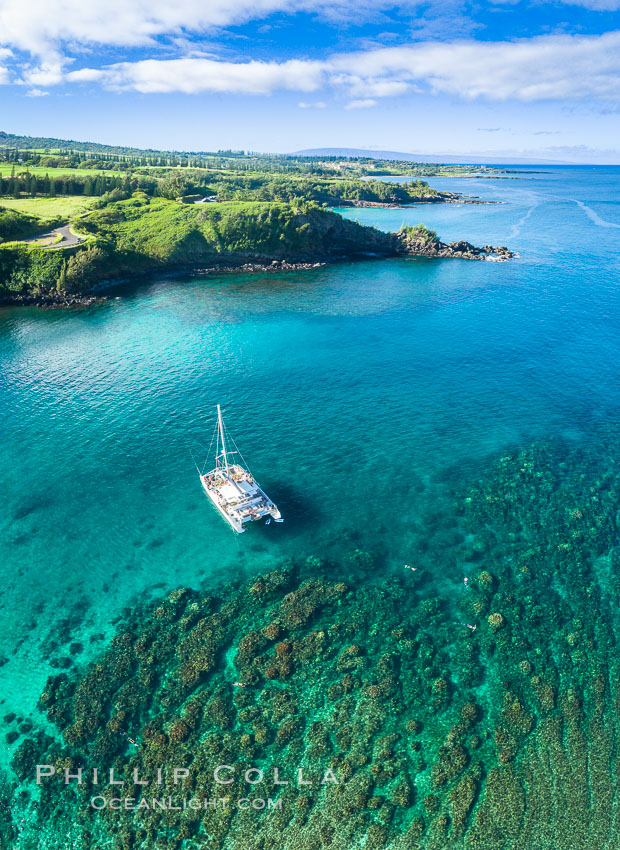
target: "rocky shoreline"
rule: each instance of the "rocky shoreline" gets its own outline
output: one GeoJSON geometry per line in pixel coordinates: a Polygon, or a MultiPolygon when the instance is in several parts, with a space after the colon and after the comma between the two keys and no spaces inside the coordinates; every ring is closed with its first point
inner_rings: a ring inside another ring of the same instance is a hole
{"type": "Polygon", "coordinates": [[[497,262],[503,262],[514,257],[515,253],[505,246],[496,246],[486,245],[482,247],[477,247],[466,241],[462,240],[446,243],[436,240],[420,237],[413,237],[405,231],[397,233],[398,245],[397,254],[411,257],[436,258],[449,258],[473,260],[485,260],[497,262]]]}
{"type": "MultiPolygon", "coordinates": [[[[302,271],[315,269],[337,262],[348,262],[366,259],[386,259],[391,257],[448,258],[474,260],[504,261],[516,255],[506,247],[487,245],[479,248],[463,240],[446,244],[438,240],[415,239],[400,233],[390,251],[381,252],[373,251],[297,262],[284,260],[241,262],[233,264],[215,264],[204,267],[182,266],[160,275],[160,277],[176,277],[183,274],[195,275],[253,273],[279,273],[285,271],[302,271]]],[[[101,281],[87,292],[66,294],[54,292],[34,294],[30,293],[0,294],[0,306],[32,306],[52,308],[66,308],[94,306],[109,300],[111,296],[110,292],[137,281],[145,273],[123,278],[101,281]]],[[[148,273],[150,277],[157,276],[151,268],[148,273]]]]}
{"type": "Polygon", "coordinates": [[[466,196],[460,193],[452,192],[437,192],[435,195],[423,196],[408,204],[404,204],[389,202],[380,202],[361,200],[334,201],[333,207],[349,207],[393,209],[410,208],[420,204],[439,203],[470,204],[478,205],[485,204],[492,204],[501,203],[497,201],[482,200],[478,198],[466,196]]]}
{"type": "Polygon", "coordinates": [[[329,261],[325,260],[310,262],[290,262],[286,260],[274,260],[269,263],[248,262],[241,265],[221,265],[217,264],[203,268],[195,268],[190,271],[194,275],[229,273],[258,272],[275,272],[299,270],[308,270],[325,266],[329,261]]]}
{"type": "Polygon", "coordinates": [[[69,295],[53,292],[39,294],[21,293],[10,294],[8,293],[0,294],[0,307],[16,306],[61,307],[91,306],[102,303],[108,299],[108,296],[98,296],[86,293],[82,294],[71,294],[69,295]]]}

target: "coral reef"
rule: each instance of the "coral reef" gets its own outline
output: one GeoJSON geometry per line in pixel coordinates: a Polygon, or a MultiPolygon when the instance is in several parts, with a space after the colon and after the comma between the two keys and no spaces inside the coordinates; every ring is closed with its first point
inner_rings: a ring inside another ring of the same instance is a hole
{"type": "Polygon", "coordinates": [[[355,550],[344,564],[325,564],[313,558],[207,593],[181,587],[160,600],[127,613],[110,645],[90,668],[62,670],[49,680],[39,703],[49,722],[26,731],[12,765],[26,795],[21,804],[39,829],[56,830],[58,845],[47,835],[45,847],[62,847],[61,831],[72,826],[72,848],[215,850],[316,850],[359,846],[397,850],[529,850],[596,850],[612,846],[617,812],[615,755],[620,734],[617,644],[620,550],[617,541],[618,490],[612,469],[585,449],[556,444],[539,444],[500,458],[468,492],[454,495],[461,532],[450,545],[456,553],[442,591],[428,569],[366,579],[373,555],[355,550]],[[160,811],[151,807],[95,811],[87,802],[95,794],[149,801],[153,797],[247,798],[258,806],[160,811]],[[63,770],[102,764],[124,779],[123,787],[66,784],[54,777],[36,788],[32,780],[37,762],[63,770]],[[158,767],[165,768],[162,786],[136,785],[134,775],[154,780],[158,767]],[[227,765],[230,784],[218,785],[212,772],[217,765],[227,765]],[[172,766],[188,770],[178,786],[171,777],[172,766]],[[265,798],[281,802],[281,808],[259,808],[265,798]],[[263,780],[252,785],[244,777],[246,770],[263,780]]]}

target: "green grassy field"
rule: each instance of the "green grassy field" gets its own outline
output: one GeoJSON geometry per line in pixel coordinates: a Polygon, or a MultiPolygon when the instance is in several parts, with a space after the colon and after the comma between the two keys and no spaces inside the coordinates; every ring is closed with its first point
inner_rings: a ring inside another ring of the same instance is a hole
{"type": "Polygon", "coordinates": [[[100,174],[110,177],[124,176],[125,172],[114,170],[101,170],[73,168],[55,168],[40,166],[25,166],[20,163],[0,162],[0,176],[6,177],[11,175],[13,167],[15,165],[15,174],[19,174],[27,171],[33,175],[39,177],[44,177],[47,173],[51,178],[58,177],[95,177],[100,174]]]}
{"type": "Polygon", "coordinates": [[[87,209],[96,199],[91,197],[75,196],[62,196],[54,198],[39,197],[35,198],[0,198],[0,207],[14,210],[43,219],[61,218],[68,219],[87,209]]]}

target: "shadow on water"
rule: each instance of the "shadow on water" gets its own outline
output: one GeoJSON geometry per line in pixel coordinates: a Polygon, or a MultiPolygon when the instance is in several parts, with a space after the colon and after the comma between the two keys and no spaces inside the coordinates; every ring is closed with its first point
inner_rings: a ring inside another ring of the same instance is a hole
{"type": "MultiPolygon", "coordinates": [[[[275,480],[270,488],[270,493],[277,494],[277,498],[274,499],[284,519],[284,523],[277,523],[279,533],[287,537],[306,531],[315,526],[321,521],[321,514],[316,504],[305,495],[302,489],[281,480],[275,480]]],[[[268,531],[273,530],[269,527],[268,531]]]]}

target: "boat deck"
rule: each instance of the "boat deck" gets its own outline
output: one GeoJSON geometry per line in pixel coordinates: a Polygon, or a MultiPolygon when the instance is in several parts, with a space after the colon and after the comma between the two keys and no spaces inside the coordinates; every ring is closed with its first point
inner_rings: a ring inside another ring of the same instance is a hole
{"type": "Polygon", "coordinates": [[[267,496],[252,476],[240,466],[236,465],[230,467],[227,472],[221,469],[215,469],[205,475],[201,476],[203,486],[216,506],[235,529],[241,531],[245,523],[268,516],[279,518],[280,514],[276,506],[267,496]]]}

